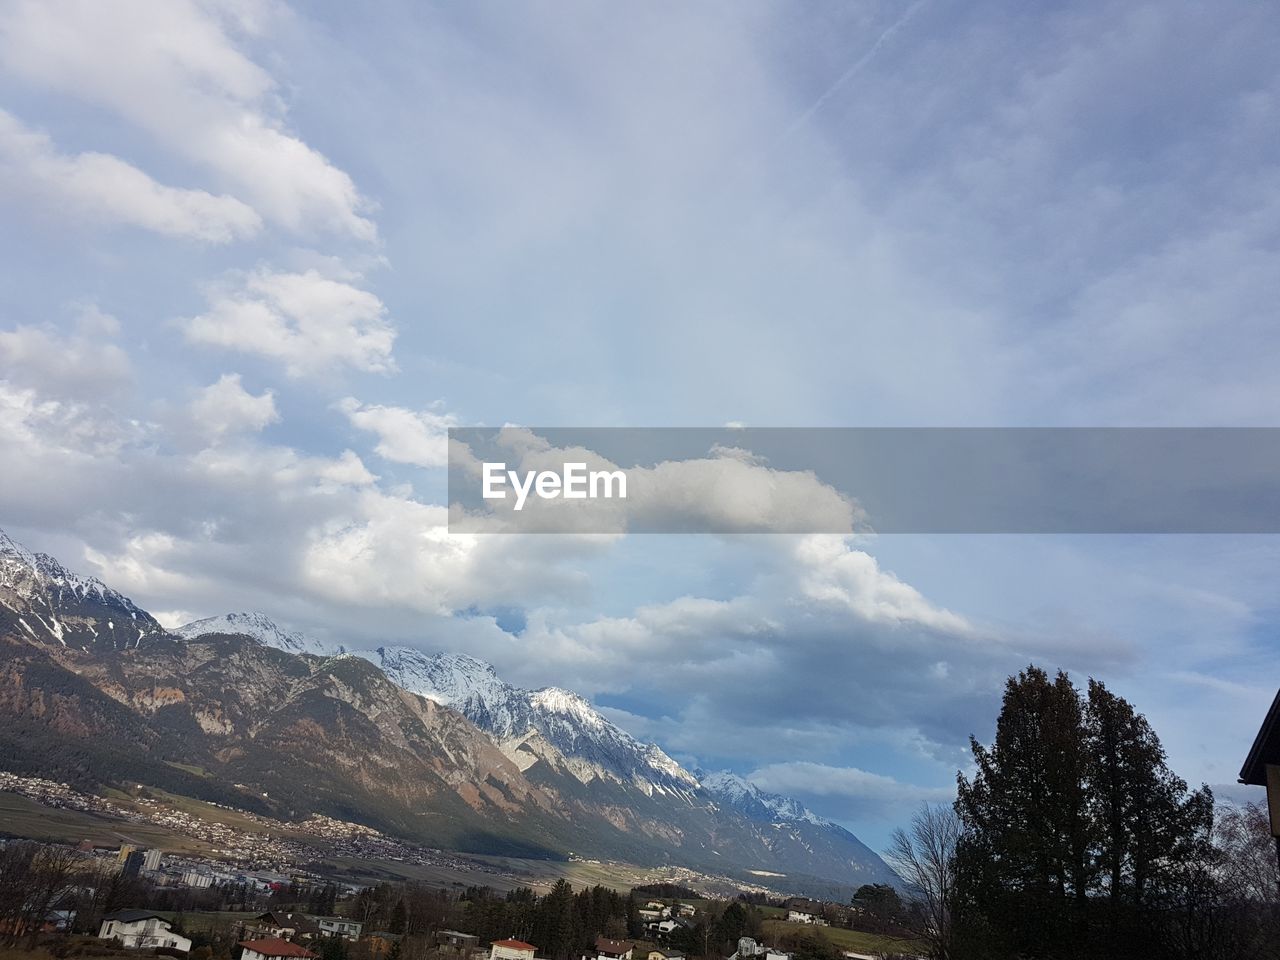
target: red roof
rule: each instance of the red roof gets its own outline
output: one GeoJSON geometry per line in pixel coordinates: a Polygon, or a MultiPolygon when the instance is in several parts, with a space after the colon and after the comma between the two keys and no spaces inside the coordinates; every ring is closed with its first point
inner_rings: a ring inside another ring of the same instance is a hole
{"type": "Polygon", "coordinates": [[[492,946],[506,947],[510,949],[523,951],[536,952],[536,947],[520,940],[510,940],[492,941],[492,946]]]}
{"type": "Polygon", "coordinates": [[[318,955],[298,945],[280,938],[266,938],[239,942],[239,946],[254,951],[267,957],[282,957],[317,958],[318,955]]]}

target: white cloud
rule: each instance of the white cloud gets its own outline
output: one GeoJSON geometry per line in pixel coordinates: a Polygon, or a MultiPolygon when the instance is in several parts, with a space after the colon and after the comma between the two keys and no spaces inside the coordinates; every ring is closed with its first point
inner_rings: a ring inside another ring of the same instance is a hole
{"type": "Polygon", "coordinates": [[[252,207],[229,195],[216,196],[203,190],[163,186],[141,170],[115,156],[94,151],[67,156],[58,152],[48,135],[27,129],[8,112],[0,110],[0,183],[7,183],[11,199],[37,197],[43,210],[61,210],[86,220],[135,226],[162,234],[221,244],[255,234],[262,221],[252,207]]]}
{"type": "Polygon", "coordinates": [[[350,177],[284,127],[284,110],[272,77],[237,48],[238,36],[259,34],[271,21],[277,8],[185,0],[141,0],[109,5],[86,0],[23,0],[4,5],[0,18],[0,61],[8,73],[111,109],[191,164],[209,169],[222,186],[247,201],[266,218],[292,231],[326,230],[369,242],[376,238],[375,226],[361,214],[367,206],[350,177]]]}
{"type": "Polygon", "coordinates": [[[42,393],[101,402],[120,394],[133,384],[133,367],[125,351],[115,343],[94,334],[98,331],[112,332],[108,317],[99,312],[81,317],[80,332],[66,336],[51,328],[21,325],[9,330],[0,330],[0,377],[15,383],[40,389],[42,393]]]}
{"type": "Polygon", "coordinates": [[[342,488],[358,489],[370,486],[377,480],[353,451],[346,450],[335,458],[304,455],[289,447],[242,444],[238,446],[205,448],[193,456],[188,464],[231,491],[240,484],[248,495],[267,492],[276,497],[286,497],[304,490],[315,492],[332,493],[342,488]]]}
{"type": "MultiPolygon", "coordinates": [[[[457,529],[472,531],[620,533],[632,531],[747,533],[820,531],[851,532],[862,515],[859,506],[808,470],[776,470],[743,449],[717,446],[705,457],[663,461],[651,467],[627,467],[627,498],[574,500],[556,499],[526,501],[523,511],[515,512],[515,496],[485,500],[481,511],[464,514],[458,504],[457,529]]],[[[561,472],[567,462],[584,463],[588,471],[618,471],[619,465],[585,447],[557,447],[526,428],[508,427],[497,433],[496,445],[508,453],[508,470],[561,472]]],[[[455,464],[479,480],[480,460],[459,440],[452,449],[455,464]]]]}
{"type": "Polygon", "coordinates": [[[227,435],[247,431],[258,431],[279,420],[273,392],[269,390],[255,396],[244,389],[239,374],[225,374],[214,383],[202,389],[190,405],[190,411],[197,428],[207,439],[218,440],[227,435]]]}
{"type": "MultiPolygon", "coordinates": [[[[34,455],[48,453],[81,455],[89,457],[114,454],[133,440],[143,428],[134,423],[117,420],[108,413],[89,404],[44,397],[32,389],[20,387],[5,380],[0,380],[0,424],[4,429],[0,433],[9,443],[34,455]]],[[[13,460],[5,460],[10,472],[5,480],[13,480],[13,470],[19,465],[13,460]]]]}
{"type": "Polygon", "coordinates": [[[377,296],[345,282],[326,278],[314,269],[295,274],[260,270],[244,277],[240,283],[212,287],[209,291],[209,309],[204,313],[181,322],[190,341],[270,358],[281,362],[290,376],[316,375],[345,364],[364,372],[389,373],[396,369],[391,350],[397,333],[386,317],[386,309],[377,296]]]}
{"type": "Polygon", "coordinates": [[[972,633],[972,626],[962,617],[929,603],[920,592],[890,573],[881,570],[876,559],[865,551],[853,549],[845,537],[815,534],[797,540],[792,554],[799,577],[800,593],[814,602],[841,606],[872,622],[893,623],[913,623],[962,635],[972,633]]]}
{"type": "Polygon", "coordinates": [[[457,417],[448,413],[439,413],[433,410],[414,411],[403,407],[361,404],[356,398],[348,397],[335,404],[357,428],[377,434],[379,441],[374,450],[385,459],[425,467],[438,467],[448,463],[448,429],[457,425],[457,417]]]}

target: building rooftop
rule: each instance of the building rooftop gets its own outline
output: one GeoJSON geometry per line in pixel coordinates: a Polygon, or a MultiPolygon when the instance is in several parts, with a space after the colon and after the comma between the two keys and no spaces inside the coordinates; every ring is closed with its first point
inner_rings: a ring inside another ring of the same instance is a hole
{"type": "Polygon", "coordinates": [[[107,914],[102,918],[105,920],[113,920],[126,923],[136,922],[152,918],[160,919],[164,922],[169,923],[161,915],[153,911],[142,909],[124,909],[107,914]]]}
{"type": "Polygon", "coordinates": [[[621,955],[632,949],[634,945],[627,941],[619,941],[606,938],[602,936],[597,936],[595,943],[596,949],[598,953],[621,955]]]}
{"type": "Polygon", "coordinates": [[[1270,764],[1280,764],[1280,692],[1278,692],[1258,732],[1240,773],[1239,781],[1246,784],[1266,786],[1266,766],[1270,764]]]}
{"type": "Polygon", "coordinates": [[[246,949],[254,951],[268,957],[318,958],[317,954],[301,946],[279,938],[266,938],[254,940],[241,941],[238,945],[246,949]]]}

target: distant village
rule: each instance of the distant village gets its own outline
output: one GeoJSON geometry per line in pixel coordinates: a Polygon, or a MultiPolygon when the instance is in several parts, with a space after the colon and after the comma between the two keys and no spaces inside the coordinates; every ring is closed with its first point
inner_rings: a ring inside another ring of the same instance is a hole
{"type": "Polygon", "coordinates": [[[227,879],[226,863],[280,877],[295,871],[298,866],[329,855],[464,869],[470,872],[502,873],[482,862],[389,837],[372,828],[315,814],[301,823],[286,823],[237,809],[235,815],[259,828],[250,833],[167,806],[143,796],[134,799],[131,807],[75,790],[68,784],[0,771],[0,791],[16,793],[46,806],[99,814],[130,823],[150,824],[199,841],[209,846],[209,858],[192,858],[193,869],[215,878],[227,879]],[[304,834],[324,842],[324,848],[285,834],[304,834]]]}
{"type": "MultiPolygon", "coordinates": [[[[599,886],[576,891],[563,879],[544,895],[526,887],[503,893],[486,886],[444,889],[423,884],[382,882],[368,885],[334,880],[295,866],[306,845],[264,834],[251,836],[186,814],[157,808],[152,818],[49,781],[0,774],[0,786],[46,803],[164,825],[215,845],[224,860],[176,854],[125,842],[114,845],[43,843],[18,839],[0,840],[0,944],[51,957],[173,956],[204,960],[271,960],[284,957],[323,960],[864,960],[915,955],[908,949],[851,950],[827,934],[855,928],[878,929],[893,943],[893,924],[876,926],[874,903],[839,904],[745,892],[736,899],[710,897],[671,881],[642,886],[626,893],[599,886]]],[[[366,828],[313,817],[312,828],[358,852],[370,843],[395,843],[366,828]]]]}

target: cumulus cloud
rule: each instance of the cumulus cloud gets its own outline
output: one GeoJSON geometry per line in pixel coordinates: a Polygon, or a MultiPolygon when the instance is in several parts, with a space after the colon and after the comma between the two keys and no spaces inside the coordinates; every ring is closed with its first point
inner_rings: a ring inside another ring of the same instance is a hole
{"type": "Polygon", "coordinates": [[[299,622],[315,623],[318,608],[329,625],[362,620],[376,610],[380,625],[399,620],[417,634],[425,616],[446,618],[473,609],[525,602],[540,596],[570,597],[585,591],[588,579],[570,561],[600,554],[605,538],[486,538],[449,535],[444,507],[418,501],[408,489],[387,490],[353,450],[318,456],[252,435],[278,416],[272,392],[251,393],[237,375],[227,375],[202,390],[172,427],[187,429],[194,423],[210,442],[194,448],[173,441],[162,425],[141,425],[103,408],[46,397],[0,380],[0,460],[6,464],[5,484],[0,484],[0,525],[13,517],[63,530],[85,525],[92,530],[85,558],[112,584],[162,608],[215,612],[231,598],[271,610],[297,606],[299,622]]]}
{"type": "Polygon", "coordinates": [[[919,591],[890,573],[881,570],[875,558],[865,551],[851,548],[846,538],[822,535],[812,535],[797,540],[792,554],[799,574],[799,588],[802,595],[818,604],[840,606],[871,622],[896,623],[914,623],[961,635],[971,633],[973,629],[965,618],[929,603],[919,591]]]}
{"type": "Polygon", "coordinates": [[[261,219],[250,206],[231,196],[162,185],[136,167],[115,156],[94,151],[70,155],[60,153],[45,133],[29,130],[10,114],[0,109],[0,183],[7,184],[11,199],[37,197],[44,210],[60,210],[89,221],[135,226],[162,234],[221,244],[253,235],[261,225],[261,219]]]}
{"type": "Polygon", "coordinates": [[[459,422],[453,414],[429,410],[416,411],[396,406],[368,405],[348,396],[335,405],[356,428],[376,434],[379,438],[374,452],[388,460],[425,467],[443,467],[448,461],[448,430],[459,422]]]}
{"type": "MultiPolygon", "coordinates": [[[[238,38],[261,34],[269,24],[271,7],[254,8],[234,3],[197,3],[192,0],[138,0],[109,6],[86,0],[24,0],[5,5],[0,17],[0,59],[7,73],[111,109],[191,164],[208,169],[218,181],[268,219],[291,231],[327,230],[370,242],[377,236],[373,223],[361,214],[367,206],[350,177],[285,127],[283,106],[273,78],[239,49],[238,38]]],[[[95,176],[113,175],[135,192],[147,193],[145,183],[115,165],[91,158],[87,164],[95,176]]],[[[250,223],[244,211],[234,207],[235,232],[250,223]]],[[[210,203],[202,200],[204,215],[208,219],[210,203]]],[[[221,203],[223,218],[234,208],[221,203]]]]}
{"type": "Polygon", "coordinates": [[[93,308],[86,308],[76,333],[66,334],[51,327],[21,325],[9,330],[0,330],[0,377],[13,383],[38,388],[44,393],[63,397],[100,401],[118,396],[132,385],[134,376],[132,363],[123,349],[106,337],[115,333],[114,319],[93,308]]]}
{"type": "MultiPolygon", "coordinates": [[[[459,499],[453,504],[455,529],[478,532],[693,532],[742,533],[823,531],[852,532],[863,515],[857,504],[808,470],[775,470],[749,452],[736,447],[715,446],[705,457],[662,461],[651,466],[626,466],[626,496],[577,500],[529,498],[517,512],[515,495],[507,485],[505,498],[482,500],[476,507],[459,499]]],[[[562,472],[566,463],[583,463],[587,472],[617,473],[623,466],[583,446],[557,446],[526,428],[508,427],[496,433],[496,447],[507,456],[506,468],[524,475],[531,471],[562,472]]],[[[482,460],[463,440],[454,438],[451,456],[453,468],[480,488],[482,460]]]]}
{"type": "Polygon", "coordinates": [[[364,372],[389,373],[396,369],[392,351],[396,333],[378,296],[343,281],[329,279],[313,269],[299,273],[256,271],[235,281],[208,288],[209,306],[205,313],[180,321],[189,341],[262,356],[281,362],[290,377],[314,375],[345,365],[364,372]]]}
{"type": "Polygon", "coordinates": [[[227,435],[247,431],[256,432],[279,420],[273,392],[269,389],[258,395],[251,394],[244,388],[239,374],[224,374],[216,382],[201,389],[190,405],[190,412],[197,430],[208,439],[217,441],[227,435]]]}

